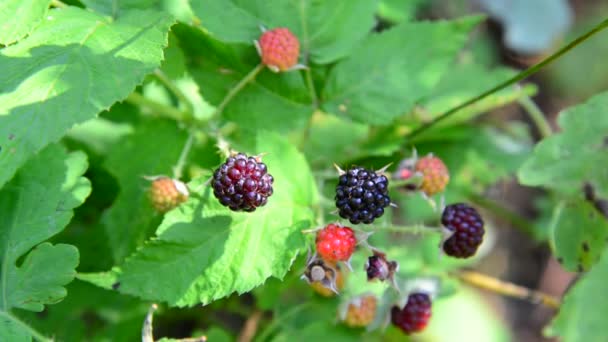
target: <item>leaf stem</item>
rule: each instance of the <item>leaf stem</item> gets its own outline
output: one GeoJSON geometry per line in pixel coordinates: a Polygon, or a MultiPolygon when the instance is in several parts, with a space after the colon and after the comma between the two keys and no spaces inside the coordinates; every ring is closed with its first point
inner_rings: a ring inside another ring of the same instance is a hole
{"type": "Polygon", "coordinates": [[[52,0],[51,2],[51,6],[57,8],[66,8],[70,6],[66,4],[59,0],[52,0]]]}
{"type": "Polygon", "coordinates": [[[262,319],[263,312],[258,309],[256,309],[252,314],[246,321],[238,337],[237,342],[248,342],[252,341],[252,340],[255,335],[259,325],[259,321],[262,319]]]}
{"type": "Polygon", "coordinates": [[[160,69],[156,69],[154,72],[154,76],[178,98],[187,108],[187,113],[191,116],[193,116],[194,108],[191,102],[188,98],[166,74],[160,69]]]}
{"type": "Polygon", "coordinates": [[[544,114],[536,104],[535,102],[531,100],[529,96],[524,94],[518,101],[528,114],[539,131],[539,132],[544,139],[553,134],[552,129],[546,118],[544,114]]]}
{"type": "Polygon", "coordinates": [[[14,323],[18,325],[36,340],[42,342],[52,342],[53,339],[48,338],[27,324],[11,314],[10,312],[0,311],[0,317],[2,317],[9,321],[14,323]]]}
{"type": "Polygon", "coordinates": [[[228,104],[244,87],[246,85],[254,79],[257,75],[264,67],[264,65],[260,63],[252,70],[231,89],[230,90],[221,102],[217,107],[215,113],[214,111],[213,117],[219,116],[223,111],[228,104]]]}
{"type": "Polygon", "coordinates": [[[534,74],[589,38],[599,32],[608,27],[608,19],[606,19],[590,30],[545,59],[523,71],[513,77],[486,91],[444,112],[433,120],[422,125],[405,136],[405,140],[409,142],[415,137],[427,130],[441,121],[453,115],[462,109],[499,91],[528,77],[534,74]]]}
{"type": "Polygon", "coordinates": [[[132,92],[126,99],[126,101],[132,104],[140,106],[149,108],[157,113],[177,121],[182,122],[188,121],[187,118],[188,118],[187,114],[173,107],[168,106],[158,102],[151,100],[136,92],[132,92]]]}
{"type": "Polygon", "coordinates": [[[183,173],[183,169],[186,163],[187,158],[191,150],[192,144],[193,146],[194,136],[193,132],[190,132],[188,137],[178,159],[177,163],[173,169],[173,179],[181,179],[183,173]]]}
{"type": "Polygon", "coordinates": [[[542,304],[550,308],[559,309],[560,305],[560,299],[540,291],[534,290],[511,283],[503,281],[493,277],[472,271],[461,271],[457,273],[452,273],[453,276],[470,285],[506,296],[523,300],[536,304],[542,304]]]}

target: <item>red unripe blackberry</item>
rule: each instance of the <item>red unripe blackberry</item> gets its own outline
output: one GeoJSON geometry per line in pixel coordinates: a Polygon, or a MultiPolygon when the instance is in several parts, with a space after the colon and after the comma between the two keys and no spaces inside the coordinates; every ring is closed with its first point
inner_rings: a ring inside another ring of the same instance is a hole
{"type": "Polygon", "coordinates": [[[263,64],[267,66],[272,70],[276,72],[285,71],[293,67],[298,63],[300,44],[298,39],[286,28],[274,28],[276,29],[266,31],[263,33],[258,42],[259,51],[263,64]]]}
{"type": "Polygon", "coordinates": [[[420,332],[426,327],[431,316],[431,305],[432,305],[430,297],[424,293],[414,293],[409,295],[407,303],[402,310],[395,306],[391,309],[391,320],[392,324],[399,328],[408,335],[412,333],[420,332]]]}
{"type": "Polygon", "coordinates": [[[351,228],[342,226],[335,224],[329,224],[325,227],[317,232],[316,241],[316,245],[317,253],[325,260],[331,262],[348,261],[353,253],[357,244],[357,240],[354,232],[351,228]]]}
{"type": "Polygon", "coordinates": [[[240,153],[226,159],[226,162],[214,171],[212,183],[215,197],[219,200],[221,204],[228,207],[234,211],[243,211],[252,212],[258,207],[265,205],[269,196],[273,194],[273,177],[267,173],[267,166],[257,157],[249,157],[244,154],[240,153]]]}
{"type": "Polygon", "coordinates": [[[176,207],[187,200],[189,196],[189,192],[187,186],[182,182],[178,180],[163,176],[159,177],[151,178],[152,182],[148,194],[151,204],[158,212],[163,213],[167,212],[176,207]]]}
{"type": "Polygon", "coordinates": [[[339,177],[339,181],[337,186],[335,198],[340,217],[347,219],[353,224],[358,224],[360,223],[369,224],[384,214],[384,208],[390,205],[390,198],[388,194],[388,180],[386,176],[361,167],[355,167],[347,171],[339,177]]]}
{"type": "Polygon", "coordinates": [[[442,192],[446,187],[449,181],[449,172],[446,166],[440,158],[431,155],[420,158],[415,165],[415,171],[422,173],[422,182],[420,185],[420,190],[429,196],[442,192]]]}
{"type": "Polygon", "coordinates": [[[447,205],[443,212],[441,222],[449,230],[454,234],[444,242],[443,249],[446,254],[458,258],[467,258],[474,255],[482,242],[485,231],[484,228],[484,223],[480,215],[474,208],[462,203],[447,205]]]}

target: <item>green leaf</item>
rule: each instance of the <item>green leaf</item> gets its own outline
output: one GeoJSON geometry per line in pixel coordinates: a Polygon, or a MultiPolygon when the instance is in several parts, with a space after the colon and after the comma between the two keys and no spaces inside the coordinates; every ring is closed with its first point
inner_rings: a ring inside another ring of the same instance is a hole
{"type": "Polygon", "coordinates": [[[161,218],[154,210],[150,204],[147,195],[147,191],[150,182],[142,176],[171,175],[172,167],[177,161],[186,140],[186,133],[179,130],[176,124],[170,121],[155,120],[145,122],[136,127],[135,133],[120,141],[109,150],[104,166],[116,179],[120,187],[120,192],[111,208],[104,213],[101,219],[115,263],[119,263],[139,246],[153,233],[161,218]],[[150,144],[151,140],[161,142],[157,144],[150,144]]]}
{"type": "Polygon", "coordinates": [[[599,258],[604,248],[608,234],[608,222],[590,203],[577,201],[576,204],[561,204],[555,207],[554,213],[550,227],[550,241],[554,254],[559,262],[568,270],[581,272],[589,269],[599,258]]]}
{"type": "Polygon", "coordinates": [[[312,61],[319,64],[326,64],[348,55],[352,48],[369,33],[374,24],[374,12],[376,5],[376,0],[345,0],[323,1],[304,0],[297,2],[277,0],[233,0],[229,1],[221,0],[205,0],[192,2],[192,6],[195,13],[201,20],[204,28],[214,37],[224,42],[252,44],[261,34],[260,28],[261,24],[270,29],[277,27],[287,27],[299,38],[301,46],[301,56],[310,56],[312,61]]]}
{"type": "Polygon", "coordinates": [[[100,154],[107,154],[109,149],[125,136],[133,132],[133,128],[131,125],[122,123],[116,123],[103,118],[95,118],[76,125],[67,132],[67,137],[80,142],[88,146],[93,152],[100,154]]]}
{"type": "Polygon", "coordinates": [[[81,0],[82,3],[88,8],[101,14],[109,15],[115,18],[119,17],[125,11],[136,9],[147,9],[157,7],[159,3],[159,0],[81,0]]]}
{"type": "MultiPolygon", "coordinates": [[[[222,112],[222,119],[233,122],[249,136],[254,132],[261,130],[266,130],[286,132],[296,128],[303,127],[313,111],[309,94],[301,74],[296,72],[286,73],[279,75],[268,70],[262,70],[253,82],[248,83],[231,101],[222,112]]],[[[194,39],[200,41],[198,49],[191,54],[209,56],[190,70],[193,77],[198,84],[206,100],[216,106],[220,104],[230,90],[256,66],[250,64],[251,60],[257,59],[254,48],[223,44],[208,37],[185,29],[181,26],[177,26],[180,40],[185,42],[194,39]]]]}
{"type": "Polygon", "coordinates": [[[608,149],[606,145],[608,137],[608,116],[604,115],[608,109],[608,92],[594,96],[586,102],[561,112],[557,119],[561,132],[543,140],[535,147],[533,155],[523,164],[518,173],[519,180],[523,185],[538,186],[544,186],[569,195],[580,193],[584,183],[590,183],[595,189],[599,197],[608,198],[608,174],[603,166],[608,165],[608,149]]]}
{"type": "Polygon", "coordinates": [[[390,22],[397,23],[405,21],[414,19],[417,12],[428,0],[381,0],[378,6],[378,13],[379,17],[390,22]]]}
{"type": "MultiPolygon", "coordinates": [[[[257,140],[256,153],[267,152],[264,161],[275,180],[274,186],[275,192],[269,199],[268,204],[252,213],[233,212],[222,206],[206,187],[201,196],[192,196],[187,203],[168,213],[157,231],[157,236],[128,258],[123,265],[108,273],[80,275],[81,279],[106,287],[117,283],[119,291],[146,299],[165,301],[172,305],[191,306],[200,303],[206,304],[235,292],[242,293],[262,284],[269,277],[283,277],[304,245],[304,241],[301,230],[311,226],[314,216],[311,208],[317,201],[316,187],[305,159],[296,149],[276,134],[260,134],[257,140]]],[[[190,189],[201,189],[204,180],[190,184],[190,189]]]]}
{"type": "Polygon", "coordinates": [[[4,45],[8,45],[17,41],[31,32],[42,20],[47,11],[51,1],[49,0],[5,0],[0,9],[0,23],[2,23],[0,27],[0,44],[4,45]]]}
{"type": "Polygon", "coordinates": [[[429,95],[467,39],[469,31],[480,21],[481,17],[469,17],[458,20],[434,22],[404,23],[384,32],[372,35],[353,51],[351,56],[339,62],[330,72],[326,86],[323,90],[324,107],[326,111],[338,115],[345,115],[357,121],[375,124],[388,124],[396,117],[411,110],[415,103],[429,95]]]}
{"type": "Polygon", "coordinates": [[[545,332],[546,336],[557,337],[564,341],[573,342],[604,341],[608,334],[608,330],[605,322],[605,318],[608,313],[608,298],[606,295],[606,279],[608,279],[608,253],[604,252],[602,258],[594,268],[575,284],[568,292],[564,298],[563,302],[557,315],[545,332]]]}
{"type": "MultiPolygon", "coordinates": [[[[444,75],[430,96],[422,101],[421,105],[422,109],[416,112],[415,123],[430,121],[450,109],[512,77],[517,73],[512,69],[502,68],[488,69],[478,64],[459,64],[444,75]]],[[[494,109],[515,101],[524,96],[533,96],[536,92],[536,87],[530,83],[522,87],[518,85],[501,90],[461,110],[456,114],[438,124],[443,125],[452,125],[466,121],[494,109]]]]}
{"type": "Polygon", "coordinates": [[[45,304],[52,304],[62,300],[66,294],[65,285],[73,280],[78,262],[78,250],[71,245],[42,243],[63,230],[73,216],[73,209],[82,204],[91,191],[89,181],[81,176],[87,168],[86,156],[81,152],[67,153],[63,148],[52,144],[30,160],[0,192],[0,228],[0,253],[2,260],[0,291],[0,314],[10,322],[5,324],[0,336],[12,329],[16,329],[21,324],[11,318],[10,310],[14,308],[36,311],[42,311],[45,304]]]}
{"type": "Polygon", "coordinates": [[[163,55],[162,50],[167,42],[167,32],[172,22],[166,15],[151,11],[131,11],[115,21],[84,10],[71,8],[51,10],[37,30],[16,45],[0,50],[0,90],[0,166],[0,185],[1,187],[30,156],[48,144],[57,140],[73,125],[88,120],[117,101],[125,98],[146,75],[159,65],[163,55]]]}

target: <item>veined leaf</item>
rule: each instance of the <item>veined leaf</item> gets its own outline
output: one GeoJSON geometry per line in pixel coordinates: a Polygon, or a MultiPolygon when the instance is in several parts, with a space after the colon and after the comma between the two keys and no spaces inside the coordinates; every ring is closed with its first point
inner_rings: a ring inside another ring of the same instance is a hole
{"type": "MultiPolygon", "coordinates": [[[[212,194],[209,187],[205,188],[200,196],[192,196],[188,202],[167,214],[157,231],[157,237],[146,244],[120,266],[107,273],[79,275],[81,279],[106,287],[113,285],[120,291],[147,299],[163,301],[179,306],[190,306],[200,303],[206,304],[235,292],[242,293],[262,284],[270,276],[282,278],[287,272],[296,256],[305,245],[301,230],[310,227],[315,216],[311,208],[317,201],[316,186],[305,159],[293,146],[276,134],[260,134],[258,138],[256,152],[267,152],[264,161],[275,180],[274,186],[275,192],[269,199],[268,204],[251,213],[240,212],[236,213],[222,206],[212,194]]],[[[203,180],[189,184],[193,191],[203,188],[203,180]]]]}
{"type": "Polygon", "coordinates": [[[372,124],[388,124],[396,117],[411,110],[414,104],[430,94],[453,59],[464,44],[471,29],[480,21],[480,17],[471,17],[452,21],[409,23],[404,23],[384,32],[370,36],[354,50],[351,56],[339,62],[330,72],[323,94],[324,108],[327,112],[337,115],[345,115],[357,121],[372,124]]]}
{"type": "Polygon", "coordinates": [[[369,33],[374,23],[373,13],[376,6],[376,0],[339,0],[327,1],[309,0],[297,1],[269,0],[204,0],[192,2],[192,6],[196,15],[200,17],[203,27],[213,36],[221,41],[233,43],[246,43],[250,44],[261,35],[260,26],[264,26],[269,29],[277,27],[287,27],[299,38],[301,45],[301,56],[310,55],[311,60],[316,63],[323,64],[329,63],[347,55],[353,47],[369,33]]]}
{"type": "Polygon", "coordinates": [[[523,164],[518,173],[519,181],[523,184],[533,186],[543,186],[557,190],[568,195],[582,193],[583,184],[588,183],[594,187],[599,197],[608,198],[608,173],[605,167],[608,163],[608,117],[606,113],[608,109],[608,92],[594,96],[585,103],[570,108],[560,113],[558,117],[558,123],[563,131],[543,140],[535,147],[533,155],[523,164]]]}
{"type": "Polygon", "coordinates": [[[62,244],[53,245],[44,241],[62,231],[71,219],[73,214],[72,210],[84,202],[91,190],[89,181],[81,176],[87,168],[86,156],[78,152],[68,154],[63,148],[53,145],[45,149],[27,163],[18,173],[0,192],[0,210],[3,214],[0,218],[0,255],[2,259],[0,287],[0,322],[0,336],[12,336],[9,341],[18,340],[17,336],[29,336],[28,332],[23,330],[23,323],[13,318],[10,310],[14,308],[36,311],[42,311],[45,304],[52,304],[62,300],[67,293],[63,286],[72,281],[78,261],[78,251],[74,246],[62,244]],[[23,257],[23,261],[19,265],[17,260],[23,257]]]}
{"type": "Polygon", "coordinates": [[[49,0],[5,0],[0,7],[0,44],[7,45],[17,41],[32,31],[42,20],[47,11],[51,1],[49,0]]]}
{"type": "Polygon", "coordinates": [[[86,121],[115,102],[126,97],[145,76],[159,65],[163,55],[162,50],[167,42],[167,32],[172,21],[167,15],[153,11],[130,11],[115,21],[81,9],[71,8],[51,10],[37,30],[16,45],[0,50],[0,112],[0,185],[1,187],[28,158],[48,144],[57,140],[74,124],[86,121]]]}

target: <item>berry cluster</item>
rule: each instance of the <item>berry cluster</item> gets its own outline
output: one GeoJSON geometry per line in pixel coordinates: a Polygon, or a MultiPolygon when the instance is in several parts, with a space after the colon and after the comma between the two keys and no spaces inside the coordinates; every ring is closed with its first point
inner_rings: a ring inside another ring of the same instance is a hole
{"type": "Polygon", "coordinates": [[[388,194],[388,180],[386,176],[361,167],[357,167],[350,169],[340,176],[336,191],[335,202],[341,217],[347,219],[353,224],[357,224],[362,223],[369,224],[384,214],[384,208],[390,205],[390,198],[388,194]]]}
{"type": "Polygon", "coordinates": [[[215,197],[219,199],[220,203],[234,211],[241,211],[252,212],[257,208],[266,204],[269,196],[273,195],[273,177],[267,171],[267,166],[257,157],[249,157],[243,153],[239,153],[234,156],[228,157],[225,162],[214,172],[213,176],[212,185],[215,197]]]}

